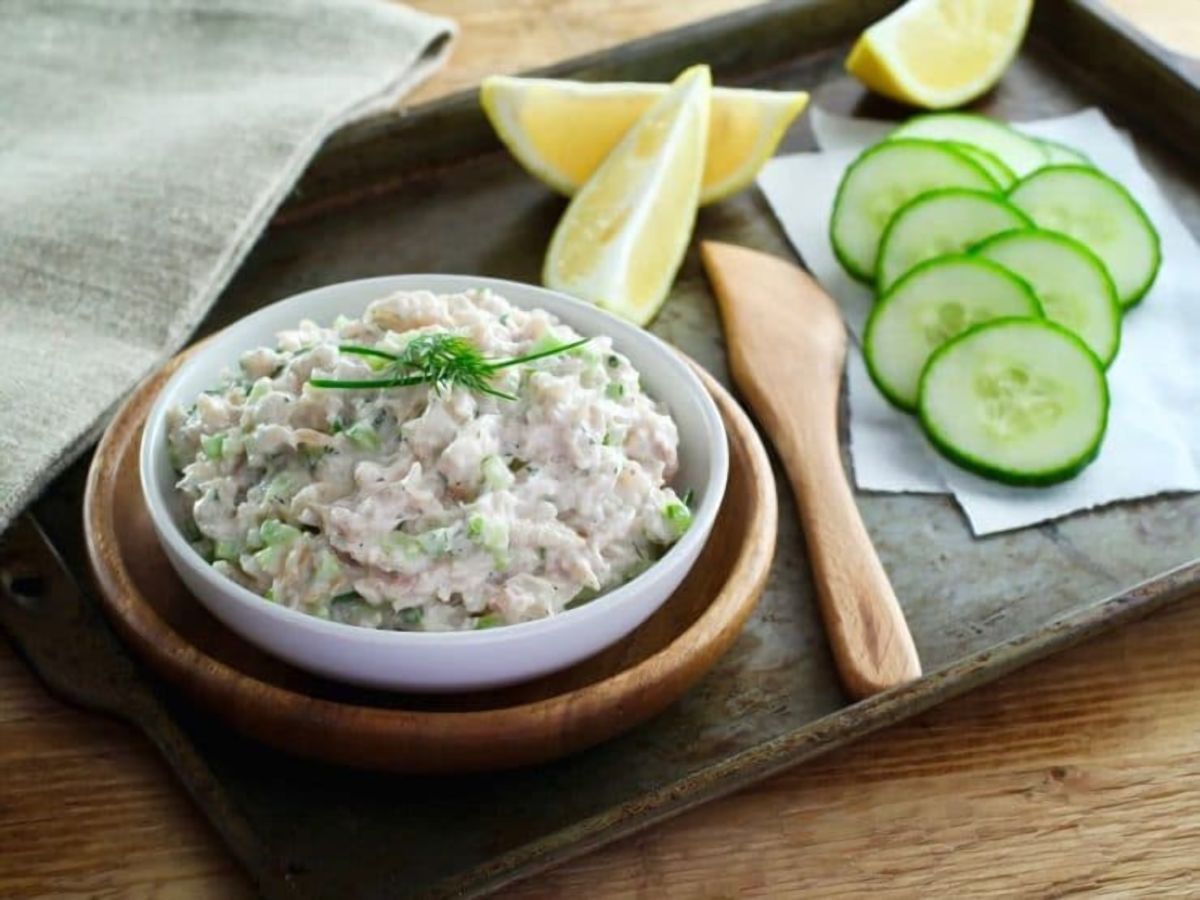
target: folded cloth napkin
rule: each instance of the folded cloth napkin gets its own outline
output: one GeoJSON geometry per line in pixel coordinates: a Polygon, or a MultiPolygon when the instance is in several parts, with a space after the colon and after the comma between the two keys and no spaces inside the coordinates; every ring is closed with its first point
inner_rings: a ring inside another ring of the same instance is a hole
{"type": "MultiPolygon", "coordinates": [[[[890,405],[870,379],[857,346],[848,360],[851,451],[857,485],[867,491],[953,493],[977,536],[1018,528],[1105,504],[1167,492],[1200,490],[1200,354],[1200,318],[1196,315],[1199,245],[1139,160],[1130,138],[1113,127],[1097,109],[1055,119],[1019,124],[1026,132],[1083,149],[1098,167],[1123,183],[1142,204],[1162,237],[1163,264],[1151,292],[1123,320],[1121,349],[1109,372],[1111,403],[1108,431],[1099,458],[1079,476],[1058,486],[1036,488],[1009,487],[979,478],[940,457],[926,441],[914,419],[890,405]]],[[[775,158],[763,171],[759,182],[789,238],[815,276],[840,301],[852,332],[859,337],[873,301],[870,291],[844,273],[834,257],[828,238],[829,215],[839,179],[854,157],[893,127],[887,123],[844,118],[813,110],[813,127],[823,151],[775,158]]]]}
{"type": "Polygon", "coordinates": [[[0,529],[88,444],[105,414],[148,372],[182,344],[203,316],[324,139],[343,123],[392,104],[443,60],[453,24],[382,0],[9,0],[0,6],[0,248],[0,529]]]}

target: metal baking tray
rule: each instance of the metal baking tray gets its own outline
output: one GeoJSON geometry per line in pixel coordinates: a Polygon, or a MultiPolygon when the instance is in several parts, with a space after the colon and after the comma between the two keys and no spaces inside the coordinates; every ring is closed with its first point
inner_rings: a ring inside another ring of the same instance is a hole
{"type": "MultiPolygon", "coordinates": [[[[1200,583],[1200,496],[1181,496],[1125,503],[1013,533],[975,540],[952,501],[944,497],[858,494],[861,510],[908,617],[929,675],[906,688],[851,704],[839,688],[814,604],[803,543],[790,496],[782,495],[779,549],[768,589],[740,641],[708,677],[660,718],[598,748],[538,769],[480,776],[419,779],[336,770],[255,746],[223,730],[145,674],[110,632],[86,586],[80,530],[81,462],[60,479],[0,547],[0,625],[56,694],[128,718],[150,737],[264,894],[275,897],[464,896],[485,892],[855,739],[1061,648],[1184,596],[1200,583]]],[[[208,332],[270,301],[328,282],[405,271],[477,273],[537,282],[542,253],[564,202],[522,172],[495,140],[471,94],[352,126],[329,141],[205,323],[208,332]]],[[[1095,104],[1133,133],[1144,160],[1193,229],[1200,228],[1200,180],[1193,149],[1200,144],[1200,90],[1195,67],[1156,47],[1089,0],[1038,3],[1029,39],[1012,70],[981,108],[1010,119],[1036,118],[1095,104]]],[[[813,91],[814,103],[835,111],[897,117],[901,110],[866,94],[841,71],[851,38],[896,4],[882,0],[793,0],[758,7],[553,67],[552,75],[595,80],[666,80],[690,63],[709,61],[720,83],[813,91]]],[[[654,329],[728,383],[715,307],[693,253],[654,329]]],[[[760,193],[753,190],[700,212],[697,235],[791,254],[760,193]]],[[[784,149],[811,148],[812,135],[802,120],[784,149]]]]}

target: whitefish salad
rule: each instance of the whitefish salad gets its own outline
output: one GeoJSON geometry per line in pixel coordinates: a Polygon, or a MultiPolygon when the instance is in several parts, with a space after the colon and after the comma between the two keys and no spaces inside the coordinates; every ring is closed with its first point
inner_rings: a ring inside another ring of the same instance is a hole
{"type": "Polygon", "coordinates": [[[222,573],[272,602],[323,618],[366,627],[407,630],[468,630],[518,623],[559,613],[636,576],[684,533],[691,522],[690,502],[669,484],[677,471],[678,430],[668,411],[641,389],[638,372],[606,337],[583,338],[546,311],[518,309],[490,290],[444,295],[418,291],[397,293],[372,302],[361,318],[339,317],[329,328],[307,320],[278,335],[276,345],[248,351],[217,386],[169,413],[169,448],[193,546],[222,573]]]}

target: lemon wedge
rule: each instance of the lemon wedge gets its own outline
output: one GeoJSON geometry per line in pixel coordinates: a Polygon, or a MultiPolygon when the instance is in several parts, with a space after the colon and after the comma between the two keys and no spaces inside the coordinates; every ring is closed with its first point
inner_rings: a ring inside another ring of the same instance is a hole
{"type": "Polygon", "coordinates": [[[874,92],[914,105],[934,110],[961,105],[985,93],[999,80],[1017,52],[1028,24],[1034,0],[909,0],[904,5],[866,30],[859,38],[846,61],[846,69],[874,92]]]}
{"type": "MultiPolygon", "coordinates": [[[[591,175],[637,119],[667,91],[667,85],[643,83],[594,83],[491,75],[481,83],[480,101],[497,134],[525,169],[554,189],[570,197],[591,175]]],[[[789,125],[807,106],[808,93],[725,88],[714,88],[711,95],[709,138],[700,202],[705,205],[728,196],[749,185],[766,160],[772,156],[789,125]]]]}
{"type": "Polygon", "coordinates": [[[542,275],[546,286],[580,297],[641,325],[651,320],[663,303],[684,256],[695,221],[708,136],[711,78],[707,65],[687,68],[635,123],[572,200],[552,237],[542,275]]]}

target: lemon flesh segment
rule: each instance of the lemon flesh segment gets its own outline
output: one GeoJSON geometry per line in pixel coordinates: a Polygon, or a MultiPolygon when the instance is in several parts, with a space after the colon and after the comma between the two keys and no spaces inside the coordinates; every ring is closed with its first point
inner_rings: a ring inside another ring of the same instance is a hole
{"type": "MultiPolygon", "coordinates": [[[[498,135],[521,165],[553,189],[570,197],[583,185],[643,113],[666,94],[668,85],[644,83],[593,83],[491,75],[481,85],[480,102],[498,135]]],[[[808,93],[716,88],[711,91],[710,131],[700,201],[703,205],[724,198],[749,185],[766,160],[772,156],[790,125],[808,104],[808,93]]]]}
{"type": "Polygon", "coordinates": [[[688,68],[631,128],[570,203],[551,240],[542,277],[545,285],[599,305],[640,325],[652,319],[665,300],[688,245],[696,215],[708,133],[711,78],[707,65],[688,68]]]}
{"type": "Polygon", "coordinates": [[[1018,50],[1025,33],[1034,0],[911,0],[864,32],[853,47],[845,67],[869,89],[902,102],[930,109],[942,109],[964,104],[986,92],[1000,79],[1018,50]]]}

